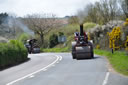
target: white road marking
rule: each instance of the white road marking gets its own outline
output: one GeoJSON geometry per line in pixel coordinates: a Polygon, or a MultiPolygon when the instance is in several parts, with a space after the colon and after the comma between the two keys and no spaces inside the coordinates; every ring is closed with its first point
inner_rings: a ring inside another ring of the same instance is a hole
{"type": "Polygon", "coordinates": [[[62,56],[58,56],[60,57],[60,62],[62,60],[62,56]]]}
{"type": "Polygon", "coordinates": [[[32,75],[33,75],[42,71],[43,71],[48,68],[55,64],[58,60],[62,60],[62,56],[60,56],[56,55],[57,59],[53,62],[47,66],[41,69],[27,75],[18,79],[11,82],[5,85],[11,85],[19,81],[31,76],[32,75]]]}
{"type": "Polygon", "coordinates": [[[107,72],[104,80],[102,85],[106,85],[110,74],[111,73],[107,72]]]}
{"type": "Polygon", "coordinates": [[[31,78],[35,77],[36,76],[32,75],[30,76],[28,77],[31,78]]]}
{"type": "Polygon", "coordinates": [[[47,69],[43,69],[43,71],[47,71],[47,69]]]}

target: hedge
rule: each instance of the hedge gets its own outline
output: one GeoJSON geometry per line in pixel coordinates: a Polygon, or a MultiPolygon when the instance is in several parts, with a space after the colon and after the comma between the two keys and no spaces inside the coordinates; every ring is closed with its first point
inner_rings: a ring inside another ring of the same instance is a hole
{"type": "Polygon", "coordinates": [[[21,41],[15,40],[11,40],[7,43],[0,43],[0,69],[7,67],[11,65],[14,65],[22,62],[27,60],[28,59],[27,55],[28,57],[27,49],[24,47],[23,43],[19,42],[21,41]]]}

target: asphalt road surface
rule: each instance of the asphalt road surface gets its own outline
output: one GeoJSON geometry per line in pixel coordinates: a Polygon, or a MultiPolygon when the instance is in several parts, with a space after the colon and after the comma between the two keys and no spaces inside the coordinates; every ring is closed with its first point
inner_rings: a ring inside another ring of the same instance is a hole
{"type": "Polygon", "coordinates": [[[105,58],[104,57],[95,55],[95,58],[93,59],[79,60],[73,60],[71,54],[69,53],[43,53],[41,54],[32,54],[28,56],[32,59],[31,60],[25,63],[12,67],[2,71],[0,71],[0,85],[128,85],[128,77],[123,76],[117,73],[109,71],[111,70],[108,66],[108,64],[105,58]]]}

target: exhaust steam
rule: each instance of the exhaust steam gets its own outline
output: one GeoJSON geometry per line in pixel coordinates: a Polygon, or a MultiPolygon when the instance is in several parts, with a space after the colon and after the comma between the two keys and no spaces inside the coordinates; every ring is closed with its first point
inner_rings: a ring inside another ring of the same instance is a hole
{"type": "Polygon", "coordinates": [[[34,32],[27,27],[22,21],[20,18],[18,18],[8,17],[7,19],[8,23],[6,24],[10,27],[8,28],[12,28],[16,30],[16,29],[20,29],[24,31],[26,33],[33,36],[34,34],[34,32]]]}

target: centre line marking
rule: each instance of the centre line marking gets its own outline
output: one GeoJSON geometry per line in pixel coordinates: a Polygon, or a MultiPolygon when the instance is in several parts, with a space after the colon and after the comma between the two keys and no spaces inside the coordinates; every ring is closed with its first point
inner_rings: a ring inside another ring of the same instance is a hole
{"type": "Polygon", "coordinates": [[[107,72],[104,80],[102,85],[106,85],[110,74],[111,73],[107,72]]]}
{"type": "Polygon", "coordinates": [[[18,79],[6,84],[7,85],[11,85],[19,81],[31,76],[32,75],[33,75],[42,71],[50,67],[55,64],[58,60],[62,60],[62,56],[54,55],[58,58],[56,60],[47,66],[34,72],[27,75],[18,79]]]}
{"type": "Polygon", "coordinates": [[[61,58],[59,60],[61,61],[62,60],[62,56],[58,56],[61,58]]]}

